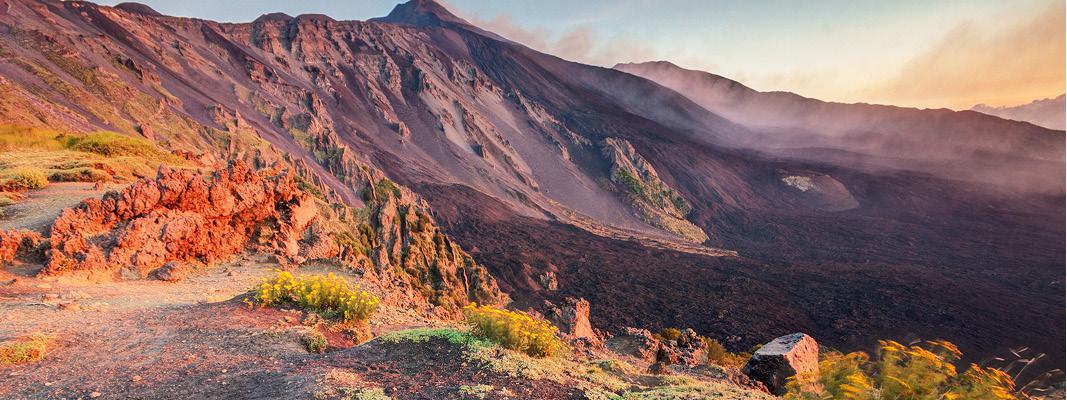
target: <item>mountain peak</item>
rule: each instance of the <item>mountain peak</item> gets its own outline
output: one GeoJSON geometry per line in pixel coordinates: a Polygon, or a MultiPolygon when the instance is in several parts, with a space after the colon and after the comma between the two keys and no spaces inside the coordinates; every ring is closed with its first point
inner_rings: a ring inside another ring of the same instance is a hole
{"type": "Polygon", "coordinates": [[[469,25],[469,23],[453,14],[446,8],[434,0],[411,0],[405,3],[399,4],[385,17],[372,19],[373,21],[408,24],[420,26],[435,26],[444,23],[456,23],[469,25]]]}
{"type": "Polygon", "coordinates": [[[116,4],[115,8],[123,10],[127,12],[151,16],[162,16],[162,14],[158,12],[149,6],[144,4],[133,2],[122,2],[124,3],[116,4]]]}

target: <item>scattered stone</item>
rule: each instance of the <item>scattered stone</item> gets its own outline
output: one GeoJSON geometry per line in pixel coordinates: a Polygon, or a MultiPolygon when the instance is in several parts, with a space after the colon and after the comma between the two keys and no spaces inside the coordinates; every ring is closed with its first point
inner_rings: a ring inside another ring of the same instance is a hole
{"type": "Polygon", "coordinates": [[[558,290],[558,281],[556,275],[553,271],[547,271],[540,275],[539,280],[542,287],[546,290],[550,291],[554,291],[558,290]]]}
{"type": "MultiPolygon", "coordinates": [[[[802,333],[796,333],[776,338],[756,351],[741,371],[751,378],[764,384],[772,394],[781,395],[786,393],[786,383],[788,378],[800,374],[807,376],[816,377],[819,371],[818,360],[818,343],[811,337],[802,333]]],[[[813,390],[817,390],[817,381],[809,380],[802,384],[811,385],[813,390]]]]}
{"type": "Polygon", "coordinates": [[[92,392],[91,392],[89,396],[92,398],[97,398],[103,395],[101,394],[103,393],[96,391],[92,392]]]}
{"type": "Polygon", "coordinates": [[[91,297],[90,295],[82,291],[70,291],[60,295],[60,298],[68,300],[79,300],[90,299],[91,297]]]}
{"type": "Polygon", "coordinates": [[[131,377],[131,381],[134,382],[138,382],[142,380],[142,377],[138,375],[135,375],[131,377]]]}
{"type": "Polygon", "coordinates": [[[648,370],[649,374],[660,375],[665,375],[671,373],[668,367],[668,363],[662,362],[656,362],[651,364],[648,370]]]}
{"type": "Polygon", "coordinates": [[[155,279],[168,282],[180,282],[186,278],[190,271],[186,264],[174,261],[169,261],[161,267],[152,272],[151,276],[155,279]]]}
{"type": "Polygon", "coordinates": [[[652,335],[648,330],[628,327],[624,329],[623,333],[608,340],[606,346],[611,350],[619,354],[633,356],[643,360],[651,362],[655,361],[655,357],[659,342],[652,335]]]}

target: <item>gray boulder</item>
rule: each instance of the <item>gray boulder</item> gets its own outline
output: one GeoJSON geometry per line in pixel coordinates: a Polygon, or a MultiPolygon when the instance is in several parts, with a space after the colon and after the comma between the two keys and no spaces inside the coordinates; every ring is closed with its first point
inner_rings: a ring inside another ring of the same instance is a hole
{"type": "MultiPolygon", "coordinates": [[[[811,337],[802,333],[795,333],[776,338],[756,351],[742,369],[743,373],[753,379],[763,383],[772,394],[783,395],[787,392],[786,384],[789,378],[802,373],[807,377],[817,377],[819,372],[818,358],[819,354],[819,348],[817,342],[811,337]]],[[[816,379],[806,379],[802,384],[812,386],[818,385],[816,379]]]]}

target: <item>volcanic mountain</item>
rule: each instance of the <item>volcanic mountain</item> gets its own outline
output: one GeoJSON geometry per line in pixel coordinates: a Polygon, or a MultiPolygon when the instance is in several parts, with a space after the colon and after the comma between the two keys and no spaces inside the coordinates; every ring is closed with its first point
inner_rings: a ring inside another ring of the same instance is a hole
{"type": "Polygon", "coordinates": [[[1016,190],[1059,192],[1062,185],[1046,186],[1046,179],[1063,178],[1063,139],[1040,127],[1011,122],[970,111],[953,111],[946,109],[919,109],[869,104],[850,104],[827,102],[787,92],[760,92],[724,77],[701,71],[683,69],[668,61],[615,65],[615,69],[646,78],[677,91],[707,109],[752,129],[759,133],[733,139],[733,145],[801,159],[829,161],[852,168],[906,170],[932,174],[943,178],[987,183],[1016,190]]]}
{"type": "Polygon", "coordinates": [[[692,92],[655,76],[579,64],[533,50],[472,25],[430,0],[414,0],[398,6],[386,17],[367,21],[338,21],[323,15],[268,14],[246,24],[162,16],[147,7],[129,4],[113,8],[77,1],[0,0],[0,122],[83,132],[107,129],[146,138],[169,150],[265,165],[276,162],[290,167],[333,202],[362,207],[369,176],[382,175],[421,194],[451,237],[489,270],[518,307],[538,308],[572,295],[591,301],[593,325],[611,330],[626,326],[690,326],[739,350],[790,331],[807,331],[838,348],[867,348],[880,338],[947,338],[975,357],[993,355],[1011,346],[1030,346],[1048,353],[1058,367],[1063,361],[1064,133],[977,113],[824,103],[783,93],[760,93],[714,77],[692,92]]]}

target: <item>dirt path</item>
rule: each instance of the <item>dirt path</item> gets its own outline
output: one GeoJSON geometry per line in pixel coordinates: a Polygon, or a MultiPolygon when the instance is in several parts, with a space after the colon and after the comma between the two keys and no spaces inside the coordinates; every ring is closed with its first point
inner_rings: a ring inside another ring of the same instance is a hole
{"type": "MultiPolygon", "coordinates": [[[[0,399],[183,399],[196,398],[241,399],[310,398],[323,391],[327,376],[341,374],[394,392],[394,398],[424,398],[428,394],[456,393],[461,384],[476,385],[483,379],[507,382],[510,378],[472,371],[460,358],[450,359],[437,348],[389,349],[373,343],[349,349],[352,344],[329,333],[331,350],[324,354],[309,353],[300,342],[301,334],[311,328],[302,325],[302,312],[251,307],[242,302],[243,295],[277,266],[259,257],[243,256],[238,260],[198,271],[182,282],[139,281],[96,283],[66,279],[34,279],[34,265],[0,269],[0,342],[39,333],[53,337],[45,358],[38,362],[0,367],[0,399]],[[458,377],[452,386],[441,388],[442,380],[426,377],[458,377]],[[419,371],[407,379],[397,371],[419,371]],[[349,355],[337,358],[339,351],[349,355]]],[[[376,335],[400,329],[442,324],[398,309],[384,308],[374,318],[371,329],[376,335]]],[[[554,384],[545,398],[575,398],[574,393],[554,384]]],[[[513,379],[517,391],[535,393],[539,384],[513,379]]],[[[325,269],[313,266],[299,269],[300,273],[325,273],[325,269]]]]}
{"type": "Polygon", "coordinates": [[[107,184],[98,189],[94,189],[94,183],[68,182],[62,183],[53,183],[43,189],[26,192],[26,197],[15,204],[3,208],[3,213],[0,217],[0,230],[19,229],[27,229],[45,233],[62,210],[76,205],[86,198],[93,197],[100,197],[109,190],[117,190],[126,184],[107,184]]]}

